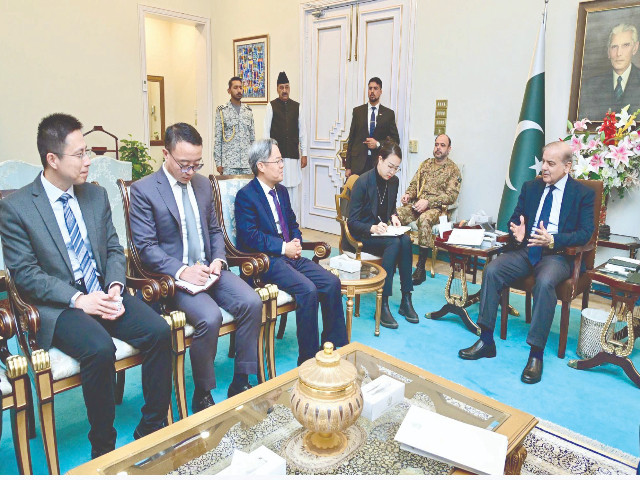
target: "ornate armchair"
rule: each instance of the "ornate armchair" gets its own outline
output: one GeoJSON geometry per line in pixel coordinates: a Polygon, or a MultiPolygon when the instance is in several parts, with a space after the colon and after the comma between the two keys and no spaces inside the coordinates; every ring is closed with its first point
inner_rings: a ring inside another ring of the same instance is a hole
{"type": "MultiPolygon", "coordinates": [[[[586,245],[566,248],[564,253],[573,257],[573,272],[571,277],[558,285],[556,289],[557,298],[562,302],[558,354],[558,358],[564,358],[565,354],[568,332],[570,307],[571,301],[582,293],[582,308],[588,308],[589,294],[591,286],[591,280],[587,274],[579,272],[583,259],[587,270],[593,269],[598,237],[598,223],[602,206],[603,182],[595,180],[576,180],[595,191],[594,208],[594,220],[595,226],[593,235],[586,245]]],[[[511,288],[524,291],[526,295],[526,324],[531,322],[532,291],[536,280],[532,274],[514,283],[511,288]]],[[[504,288],[501,297],[501,314],[500,339],[506,339],[507,332],[509,288],[504,288]]]]}
{"type": "MultiPolygon", "coordinates": [[[[129,188],[133,182],[120,179],[117,182],[122,197],[124,213],[128,251],[127,267],[130,273],[143,278],[152,279],[158,282],[160,286],[160,292],[158,303],[161,310],[171,318],[173,331],[174,371],[174,382],[176,386],[176,397],[180,418],[187,418],[187,405],[184,378],[184,358],[186,350],[191,344],[195,330],[186,320],[184,313],[179,311],[170,311],[171,300],[175,293],[175,281],[173,277],[148,271],[143,265],[136,247],[132,239],[129,215],[129,188]]],[[[250,277],[258,274],[259,265],[257,260],[227,251],[227,260],[229,267],[239,266],[244,274],[250,277]]],[[[263,339],[266,322],[267,306],[263,310],[263,327],[260,333],[258,348],[258,359],[259,363],[258,380],[261,384],[265,380],[263,339]]],[[[221,309],[223,320],[219,335],[233,334],[237,327],[235,320],[231,314],[221,309]]],[[[268,300],[269,295],[265,288],[256,289],[264,303],[268,300]]],[[[230,341],[229,357],[235,350],[233,341],[230,341]]]]}
{"type": "MultiPolygon", "coordinates": [[[[35,436],[35,428],[33,416],[32,398],[27,371],[27,359],[20,355],[12,355],[9,351],[6,341],[15,335],[15,321],[9,310],[0,307],[0,363],[0,391],[2,398],[2,411],[10,410],[14,449],[19,472],[23,475],[31,475],[32,471],[29,442],[29,438],[35,436]]],[[[5,292],[6,288],[5,278],[0,277],[0,291],[5,292]]],[[[0,418],[0,434],[2,423],[0,418]]]]}
{"type": "MultiPolygon", "coordinates": [[[[236,245],[236,228],[234,202],[237,192],[244,186],[253,179],[253,175],[210,175],[209,178],[212,185],[219,220],[224,233],[227,252],[253,259],[259,264],[259,269],[254,278],[255,285],[266,288],[269,296],[267,312],[268,326],[266,334],[267,354],[268,363],[267,368],[269,378],[274,378],[276,374],[275,363],[275,324],[279,315],[281,317],[277,338],[282,338],[286,326],[287,314],[296,309],[295,299],[284,291],[280,291],[275,285],[265,284],[260,280],[260,274],[267,271],[269,266],[269,259],[267,255],[262,253],[249,253],[237,251],[236,245]]],[[[322,259],[330,257],[330,246],[324,242],[303,242],[302,246],[303,250],[312,250],[314,254],[313,261],[317,263],[322,259]]],[[[241,274],[245,278],[249,277],[243,268],[241,274]]]]}

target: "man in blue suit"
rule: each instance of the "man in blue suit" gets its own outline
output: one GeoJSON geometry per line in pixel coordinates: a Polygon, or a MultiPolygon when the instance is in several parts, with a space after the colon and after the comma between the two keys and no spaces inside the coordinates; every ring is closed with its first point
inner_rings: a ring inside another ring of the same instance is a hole
{"type": "Polygon", "coordinates": [[[530,356],[521,377],[524,383],[537,383],[541,380],[543,353],[554,316],[557,301],[556,286],[572,274],[572,263],[560,252],[564,247],[585,245],[594,232],[594,217],[593,213],[595,192],[568,176],[572,163],[571,147],[560,141],[547,144],[543,149],[542,176],[524,184],[514,212],[510,220],[510,251],[499,256],[488,265],[483,276],[478,323],[481,329],[481,338],[470,347],[459,351],[459,356],[464,359],[475,360],[485,357],[490,358],[497,356],[493,334],[500,297],[500,291],[519,278],[532,274],[536,278],[533,294],[532,320],[527,340],[531,347],[530,356]]]}
{"type": "Polygon", "coordinates": [[[287,189],[280,184],[283,178],[283,160],[276,141],[272,139],[263,139],[253,143],[249,152],[249,165],[256,177],[238,192],[235,201],[235,213],[238,249],[245,251],[265,252],[270,258],[270,268],[263,276],[263,281],[275,284],[281,289],[294,296],[297,304],[296,316],[299,350],[298,365],[315,355],[319,351],[318,332],[318,303],[321,303],[323,327],[321,344],[328,340],[337,348],[348,344],[342,300],[340,279],[312,261],[302,256],[302,236],[291,205],[287,189]]]}

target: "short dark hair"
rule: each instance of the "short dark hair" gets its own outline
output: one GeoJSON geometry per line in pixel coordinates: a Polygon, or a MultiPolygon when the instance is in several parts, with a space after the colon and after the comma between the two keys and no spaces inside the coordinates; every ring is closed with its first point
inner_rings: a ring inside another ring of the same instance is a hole
{"type": "Polygon", "coordinates": [[[449,144],[448,145],[450,148],[451,144],[451,138],[445,133],[441,133],[436,136],[436,140],[440,135],[445,136],[448,140],[449,144]]]}
{"type": "Polygon", "coordinates": [[[391,137],[387,137],[382,143],[379,152],[380,157],[385,161],[392,153],[398,157],[402,160],[402,152],[399,146],[391,137]]]}
{"type": "Polygon", "coordinates": [[[238,76],[232,76],[228,83],[228,88],[231,88],[232,84],[235,81],[239,81],[242,85],[243,81],[242,78],[241,78],[238,76]]]}
{"type": "Polygon", "coordinates": [[[379,86],[382,90],[382,80],[378,77],[372,77],[369,81],[367,85],[368,85],[373,82],[379,85],[379,86]]]}
{"type": "Polygon", "coordinates": [[[198,146],[202,146],[202,137],[194,127],[186,123],[177,123],[166,128],[165,137],[165,147],[170,153],[174,150],[178,142],[184,141],[193,145],[198,146]]]}
{"type": "Polygon", "coordinates": [[[70,115],[62,113],[54,113],[42,119],[38,125],[37,140],[37,146],[44,170],[48,165],[46,158],[48,153],[54,153],[59,156],[64,149],[66,138],[70,133],[83,128],[82,123],[76,118],[70,115]]]}

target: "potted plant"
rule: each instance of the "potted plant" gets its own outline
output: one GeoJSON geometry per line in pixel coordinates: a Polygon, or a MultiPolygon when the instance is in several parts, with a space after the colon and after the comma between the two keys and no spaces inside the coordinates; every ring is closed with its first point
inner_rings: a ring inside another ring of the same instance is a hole
{"type": "Polygon", "coordinates": [[[147,145],[139,141],[133,139],[131,134],[129,134],[130,139],[121,139],[119,150],[120,156],[120,160],[132,163],[132,180],[137,180],[153,172],[154,171],[151,163],[153,160],[149,154],[147,145]]]}

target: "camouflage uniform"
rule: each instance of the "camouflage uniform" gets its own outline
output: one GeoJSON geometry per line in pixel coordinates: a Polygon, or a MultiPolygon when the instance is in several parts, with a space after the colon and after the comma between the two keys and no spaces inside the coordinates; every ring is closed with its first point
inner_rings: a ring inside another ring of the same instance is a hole
{"type": "Polygon", "coordinates": [[[422,247],[433,247],[432,226],[438,222],[439,217],[447,212],[447,206],[453,204],[458,196],[462,179],[458,168],[454,162],[447,158],[443,165],[437,165],[435,158],[429,158],[422,163],[413,178],[406,192],[410,198],[409,203],[397,209],[397,214],[403,226],[417,220],[418,230],[418,244],[422,247]],[[428,199],[428,208],[420,215],[412,209],[413,204],[421,199],[428,199]]]}
{"type": "Polygon", "coordinates": [[[245,104],[241,104],[239,116],[230,100],[227,104],[218,106],[215,116],[215,136],[214,159],[216,166],[222,166],[224,175],[235,174],[252,174],[248,162],[248,149],[255,139],[254,121],[251,108],[245,104]],[[221,115],[224,120],[224,133],[222,125],[221,115]]]}

